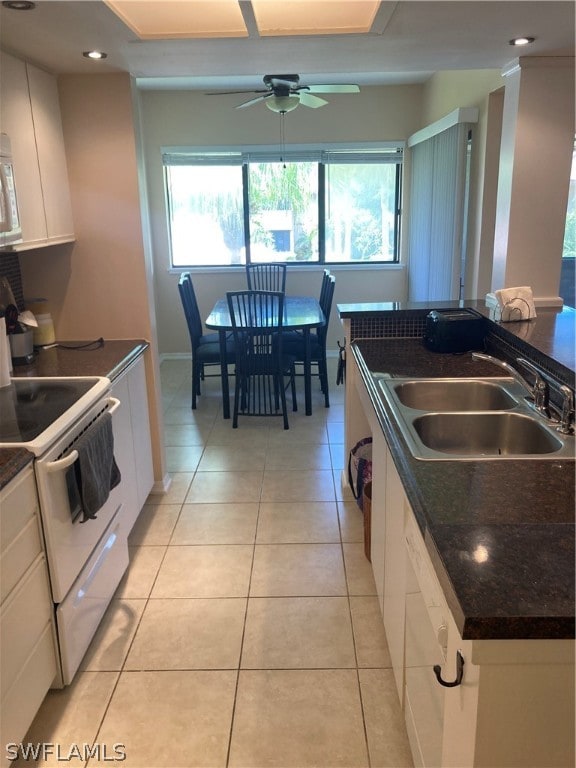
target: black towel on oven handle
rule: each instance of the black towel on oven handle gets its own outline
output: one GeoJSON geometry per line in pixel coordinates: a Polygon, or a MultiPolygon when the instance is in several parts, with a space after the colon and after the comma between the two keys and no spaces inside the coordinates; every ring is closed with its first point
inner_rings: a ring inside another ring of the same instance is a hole
{"type": "Polygon", "coordinates": [[[82,505],[83,516],[81,522],[86,522],[90,519],[94,519],[98,511],[106,502],[112,489],[118,485],[122,478],[114,457],[114,444],[112,426],[112,419],[110,413],[105,413],[95,424],[79,437],[74,447],[78,454],[78,458],[75,463],[76,477],[82,505]]]}

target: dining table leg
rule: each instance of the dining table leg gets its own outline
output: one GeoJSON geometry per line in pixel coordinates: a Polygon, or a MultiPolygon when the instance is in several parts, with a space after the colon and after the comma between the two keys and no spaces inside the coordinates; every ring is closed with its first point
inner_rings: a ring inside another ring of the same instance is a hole
{"type": "Polygon", "coordinates": [[[219,338],[221,365],[221,382],[223,411],[223,419],[230,419],[230,406],[229,383],[228,371],[227,348],[227,333],[224,329],[219,332],[219,338]]]}
{"type": "Polygon", "coordinates": [[[305,414],[308,416],[312,414],[311,393],[311,361],[310,338],[309,328],[305,327],[303,330],[304,338],[304,374],[305,396],[305,414]]]}

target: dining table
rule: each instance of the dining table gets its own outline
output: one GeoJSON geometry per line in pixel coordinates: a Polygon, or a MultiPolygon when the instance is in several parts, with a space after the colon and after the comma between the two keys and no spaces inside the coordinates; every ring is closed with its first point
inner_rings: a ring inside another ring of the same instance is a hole
{"type": "MultiPolygon", "coordinates": [[[[306,415],[312,415],[311,373],[310,330],[316,328],[324,326],[326,322],[325,316],[317,298],[306,296],[299,296],[285,295],[282,328],[288,331],[301,330],[303,334],[305,352],[304,359],[305,409],[306,415]]],[[[223,418],[230,419],[230,401],[228,363],[226,347],[227,336],[233,328],[226,296],[217,300],[205,321],[205,325],[208,329],[217,331],[219,335],[221,358],[221,378],[223,405],[223,418]]]]}

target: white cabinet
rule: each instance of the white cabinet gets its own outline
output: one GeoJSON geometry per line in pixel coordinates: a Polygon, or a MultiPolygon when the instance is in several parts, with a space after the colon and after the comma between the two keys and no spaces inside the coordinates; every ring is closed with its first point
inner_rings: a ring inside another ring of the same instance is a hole
{"type": "Polygon", "coordinates": [[[373,468],[377,470],[373,471],[372,482],[371,529],[371,563],[381,612],[382,616],[384,611],[385,555],[386,532],[385,528],[386,520],[385,516],[386,500],[386,467],[388,456],[387,446],[381,430],[375,430],[373,434],[372,455],[373,468]]]}
{"type": "Polygon", "coordinates": [[[140,357],[128,371],[128,380],[130,396],[130,406],[136,473],[136,477],[139,512],[144,504],[153,486],[154,480],[151,439],[144,357],[140,357]]]}
{"type": "Polygon", "coordinates": [[[389,451],[386,466],[385,546],[384,606],[383,615],[384,623],[395,680],[401,704],[404,696],[404,631],[406,579],[405,568],[404,527],[405,508],[408,504],[401,481],[389,451]]]}
{"type": "Polygon", "coordinates": [[[114,447],[115,455],[126,491],[126,498],[123,524],[126,534],[130,532],[152,488],[154,480],[153,473],[152,452],[144,360],[141,356],[113,382],[112,395],[120,400],[121,405],[114,418],[114,447]]]}
{"type": "Polygon", "coordinates": [[[1,767],[10,765],[4,745],[22,740],[57,673],[53,608],[47,566],[41,537],[38,500],[32,467],[23,471],[0,492],[0,570],[1,574],[0,637],[0,742],[2,746],[1,767]]]}
{"type": "Polygon", "coordinates": [[[2,51],[0,63],[0,130],[8,135],[11,141],[15,179],[23,242],[13,246],[13,250],[22,250],[74,240],[74,233],[63,135],[56,77],[2,51]]]}
{"type": "Polygon", "coordinates": [[[463,641],[453,621],[449,615],[446,677],[451,678],[455,673],[456,654],[460,650],[465,660],[462,686],[444,689],[444,716],[441,765],[447,768],[461,768],[465,766],[506,766],[512,768],[572,768],[575,764],[575,705],[574,640],[501,640],[463,641]]]}
{"type": "MultiPolygon", "coordinates": [[[[371,563],[388,643],[398,693],[401,703],[404,695],[404,640],[405,578],[404,518],[405,508],[408,504],[402,482],[397,471],[362,377],[353,356],[349,355],[347,363],[346,402],[346,429],[352,431],[354,441],[371,433],[373,439],[372,452],[371,563]]],[[[347,435],[347,448],[350,441],[347,435]]]]}
{"type": "Polygon", "coordinates": [[[415,765],[435,768],[442,765],[442,745],[444,722],[444,704],[445,688],[439,684],[433,672],[434,665],[438,665],[444,674],[448,675],[446,662],[448,629],[448,610],[439,584],[429,562],[422,536],[408,504],[405,509],[405,563],[406,569],[404,707],[406,725],[415,765]]]}

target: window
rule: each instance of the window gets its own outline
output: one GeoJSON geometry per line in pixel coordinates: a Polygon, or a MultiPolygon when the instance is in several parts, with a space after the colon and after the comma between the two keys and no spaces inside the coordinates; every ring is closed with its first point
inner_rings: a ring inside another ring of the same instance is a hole
{"type": "Polygon", "coordinates": [[[393,263],[398,261],[399,248],[402,146],[311,150],[296,148],[281,154],[271,151],[250,151],[166,149],[163,154],[172,267],[179,268],[199,266],[230,266],[263,261],[322,263],[393,263]]]}
{"type": "Polygon", "coordinates": [[[576,140],[575,142],[572,158],[568,199],[564,241],[563,246],[563,258],[576,258],[576,140]]]}
{"type": "Polygon", "coordinates": [[[310,162],[256,162],[247,164],[249,184],[248,189],[249,227],[250,239],[249,248],[250,262],[287,261],[318,261],[318,177],[317,164],[310,162]]]}
{"type": "Polygon", "coordinates": [[[350,163],[344,164],[335,162],[326,166],[326,262],[394,262],[398,260],[398,245],[400,164],[350,163]]]}
{"type": "Polygon", "coordinates": [[[575,141],[572,158],[568,199],[563,247],[563,255],[561,267],[560,292],[566,306],[576,307],[576,271],[575,267],[576,261],[576,141],[575,141]]]}

